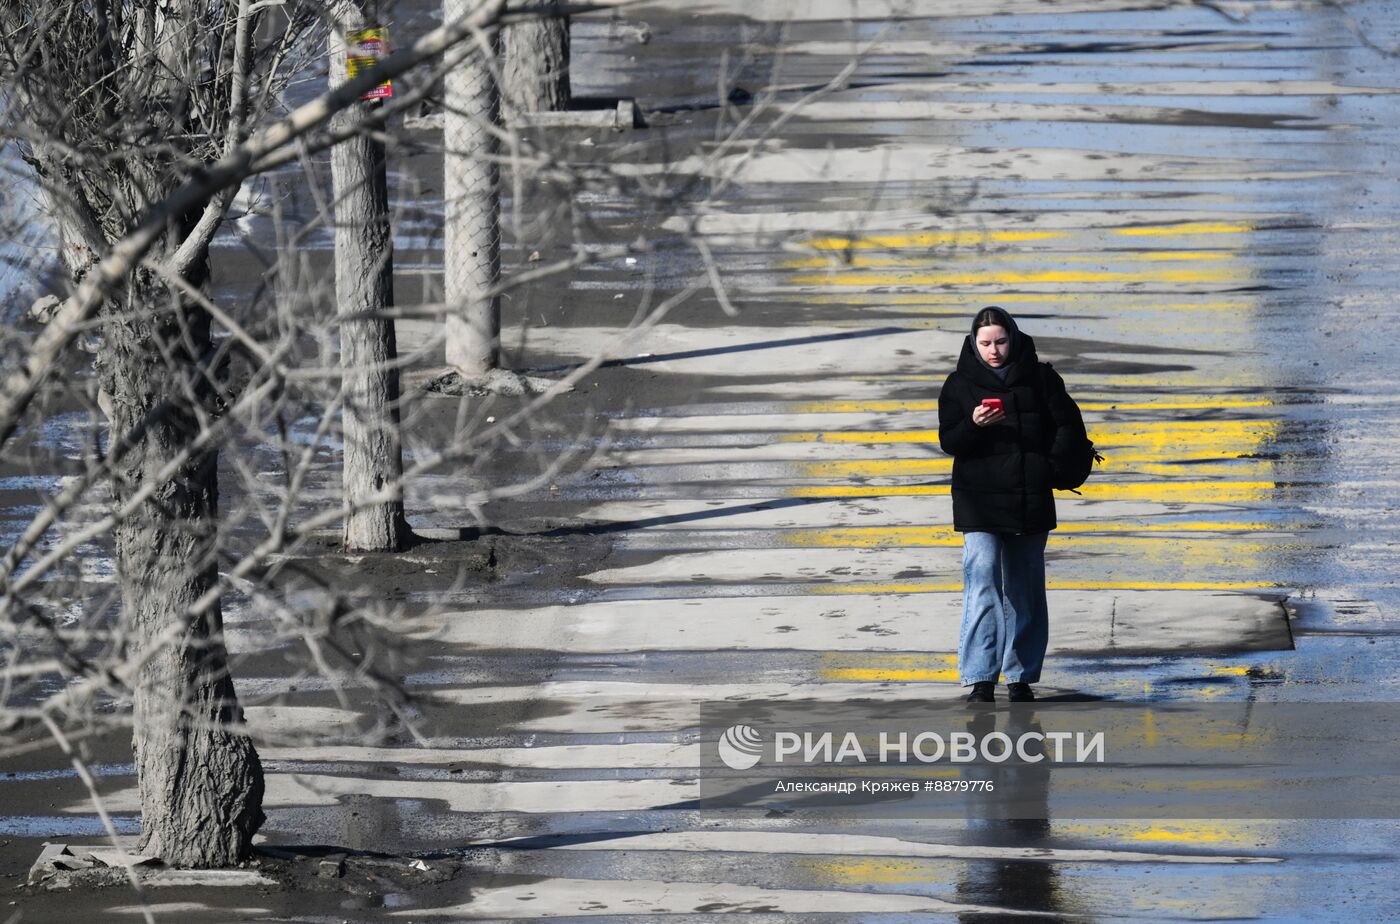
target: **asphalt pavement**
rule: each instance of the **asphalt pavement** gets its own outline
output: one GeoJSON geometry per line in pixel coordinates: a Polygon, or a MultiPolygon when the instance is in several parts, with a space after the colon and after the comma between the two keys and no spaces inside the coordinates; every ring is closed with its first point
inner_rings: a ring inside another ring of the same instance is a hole
{"type": "MultiPolygon", "coordinates": [[[[1400,59],[1377,51],[1400,44],[1400,7],[1393,3],[1323,4],[983,3],[974,16],[950,2],[742,3],[712,0],[684,5],[653,3],[575,22],[575,93],[637,98],[651,126],[631,132],[565,132],[570,158],[607,163],[628,180],[685,189],[670,209],[597,190],[571,204],[595,246],[642,237],[654,245],[631,259],[598,263],[507,304],[504,338],[515,366],[549,374],[604,351],[611,361],[548,413],[532,444],[493,468],[446,475],[411,492],[409,518],[423,534],[446,535],[470,521],[452,498],[569,447],[605,445],[595,462],[488,509],[502,549],[536,547],[538,557],[494,584],[405,591],[405,601],[433,604],[412,629],[423,644],[404,681],[420,699],[420,734],[382,745],[262,746],[268,770],[266,845],[318,845],[451,858],[462,870],[450,884],[328,904],[273,892],[172,899],[172,920],[214,919],[236,906],[245,920],[520,918],[701,920],[736,913],[765,920],[1382,920],[1391,915],[1400,830],[1393,819],[1061,818],[1016,821],[715,811],[699,807],[703,718],[712,704],[781,700],[812,711],[853,699],[938,705],[955,702],[961,540],[951,529],[947,458],[937,447],[937,393],[977,307],[1005,306],[1066,380],[1106,461],[1077,496],[1061,494],[1049,551],[1051,645],[1040,696],[1053,702],[1266,703],[1383,703],[1396,699],[1399,364],[1394,303],[1400,245],[1400,59]],[[697,294],[643,331],[624,333],[638,308],[699,281],[697,294]]],[[[288,694],[285,671],[250,664],[239,682],[251,723],[268,731],[348,728],[364,717],[308,680],[288,694]]],[[[439,268],[431,196],[404,203],[400,290],[430,297],[439,268]]],[[[7,832],[25,837],[80,836],[90,810],[73,802],[7,832]]],[[[436,569],[451,545],[374,565],[382,575],[436,569]]],[[[130,770],[112,766],[109,811],[134,823],[130,770]]],[[[517,235],[506,246],[507,269],[568,242],[517,235]]],[[[422,443],[457,402],[422,397],[422,443]]],[[[400,167],[396,190],[435,185],[430,163],[400,167]]],[[[432,324],[402,322],[403,348],[431,342],[432,324]]],[[[257,619],[232,615],[232,629],[253,646],[257,619]]]]}

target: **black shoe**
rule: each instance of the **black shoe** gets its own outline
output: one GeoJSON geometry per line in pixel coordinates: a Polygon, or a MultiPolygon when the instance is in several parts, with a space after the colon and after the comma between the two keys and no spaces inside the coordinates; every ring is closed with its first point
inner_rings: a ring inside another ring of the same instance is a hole
{"type": "Polygon", "coordinates": [[[995,698],[994,694],[995,686],[995,682],[991,681],[982,681],[973,683],[971,691],[967,698],[967,703],[995,703],[995,698]]]}
{"type": "Polygon", "coordinates": [[[1030,702],[1035,701],[1035,696],[1030,684],[1023,682],[1011,682],[1007,683],[1008,702],[1030,702]]]}

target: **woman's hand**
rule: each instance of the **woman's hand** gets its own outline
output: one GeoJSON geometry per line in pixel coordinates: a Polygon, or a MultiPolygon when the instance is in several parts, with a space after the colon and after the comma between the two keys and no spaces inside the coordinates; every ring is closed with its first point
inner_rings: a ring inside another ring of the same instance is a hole
{"type": "Polygon", "coordinates": [[[1004,410],[997,408],[990,408],[979,404],[972,412],[972,422],[979,427],[988,426],[999,422],[1007,418],[1004,410]]]}

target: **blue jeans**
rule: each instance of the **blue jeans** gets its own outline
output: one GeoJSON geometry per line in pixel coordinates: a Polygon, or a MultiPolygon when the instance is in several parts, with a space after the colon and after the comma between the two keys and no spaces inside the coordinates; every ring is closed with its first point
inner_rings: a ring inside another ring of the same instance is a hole
{"type": "Polygon", "coordinates": [[[964,532],[964,588],[958,659],[960,681],[965,686],[981,681],[997,681],[999,673],[1008,682],[1038,683],[1048,641],[1048,608],[1046,599],[1044,552],[1048,536],[1046,532],[1018,535],[983,532],[964,532]]]}

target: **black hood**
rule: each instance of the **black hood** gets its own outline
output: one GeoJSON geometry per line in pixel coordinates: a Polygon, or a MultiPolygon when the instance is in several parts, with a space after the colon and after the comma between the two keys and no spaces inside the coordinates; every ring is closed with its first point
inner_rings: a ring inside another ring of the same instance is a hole
{"type": "MultiPolygon", "coordinates": [[[[1010,328],[1009,332],[1011,344],[1011,348],[1010,357],[1014,359],[1017,345],[1018,336],[1020,332],[1016,321],[1005,309],[998,306],[989,306],[989,310],[993,309],[1000,312],[1006,319],[1009,322],[1010,328]]],[[[970,335],[976,335],[976,328],[974,327],[969,331],[970,335]]],[[[976,324],[976,316],[974,316],[972,323],[976,324]]],[[[979,310],[978,315],[982,314],[979,310]]]]}
{"type": "Polygon", "coordinates": [[[976,383],[990,389],[1001,390],[1026,379],[1033,373],[1039,363],[1033,337],[1017,330],[1013,338],[1013,350],[1009,358],[1008,366],[1009,370],[1005,382],[982,361],[977,351],[971,334],[966,335],[957,366],[958,372],[976,383]]]}
{"type": "MultiPolygon", "coordinates": [[[[1005,309],[998,306],[990,306],[1006,318],[1007,323],[1009,343],[1007,366],[1011,366],[1017,358],[1021,335],[1016,321],[1005,309]]],[[[979,353],[974,352],[974,357],[990,371],[994,371],[991,366],[985,363],[981,358],[979,353]]],[[[970,337],[975,341],[977,329],[974,325],[970,331],[970,337]]],[[[977,318],[982,312],[974,316],[972,322],[975,326],[977,318]]]]}

